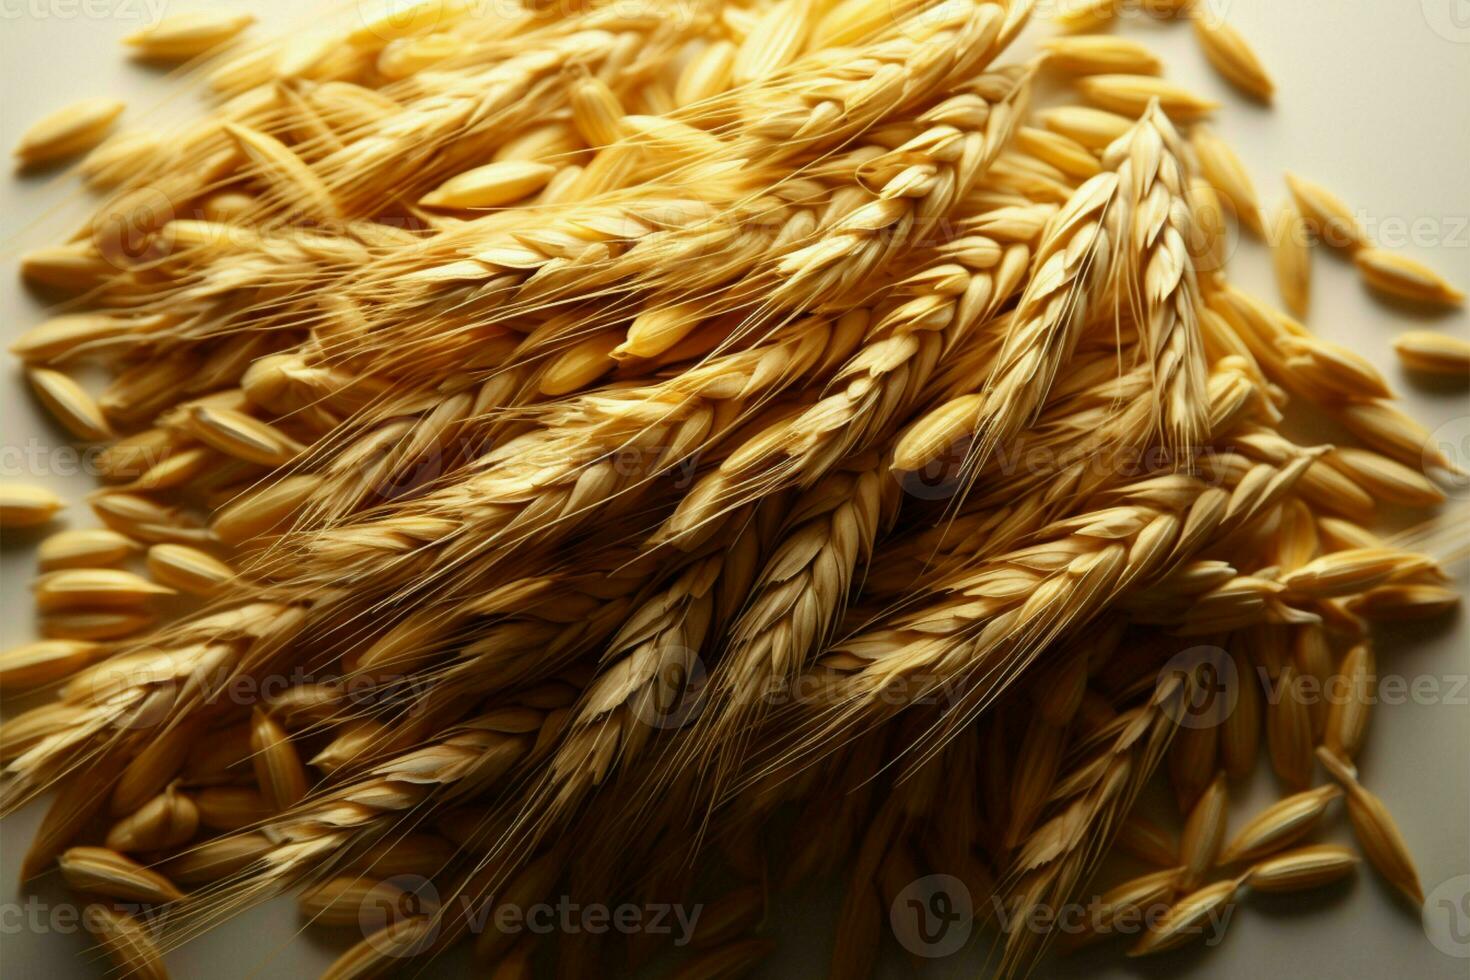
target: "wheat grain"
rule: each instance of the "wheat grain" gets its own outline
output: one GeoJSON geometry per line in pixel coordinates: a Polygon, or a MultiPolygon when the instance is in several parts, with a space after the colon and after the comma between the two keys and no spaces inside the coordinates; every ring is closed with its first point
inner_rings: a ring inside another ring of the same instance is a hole
{"type": "Polygon", "coordinates": [[[191,11],[172,14],[145,28],[125,37],[123,43],[133,48],[141,57],[169,61],[184,61],[201,54],[230,40],[255,21],[251,14],[222,11],[191,11]]]}
{"type": "Polygon", "coordinates": [[[1287,852],[1258,863],[1248,871],[1247,883],[1250,887],[1267,892],[1289,892],[1320,887],[1353,873],[1359,861],[1356,855],[1344,847],[1333,845],[1318,845],[1287,852]]]}
{"type": "Polygon", "coordinates": [[[146,559],[149,574],[156,580],[166,586],[190,594],[205,596],[216,593],[235,576],[234,570],[227,564],[199,549],[177,544],[161,543],[150,546],[146,559]]]}
{"type": "Polygon", "coordinates": [[[139,546],[126,536],[107,529],[73,529],[54,533],[41,542],[37,549],[37,564],[40,571],[53,571],[61,569],[106,567],[119,564],[139,550],[139,546]]]}
{"type": "Polygon", "coordinates": [[[1465,293],[1450,284],[1435,272],[1418,261],[1384,249],[1375,247],[1362,249],[1353,257],[1363,280],[1372,288],[1393,297],[1423,304],[1459,306],[1463,303],[1465,293]]]}
{"type": "Polygon", "coordinates": [[[1259,237],[1264,235],[1260,204],[1253,184],[1243,164],[1230,146],[1205,125],[1196,125],[1192,131],[1191,144],[1205,179],[1230,202],[1245,227],[1259,237]]]}
{"type": "Polygon", "coordinates": [[[1293,204],[1285,203],[1276,211],[1271,230],[1271,249],[1278,288],[1288,307],[1298,316],[1305,316],[1309,307],[1311,284],[1311,252],[1309,246],[1307,225],[1293,204]]]}
{"type": "Polygon", "coordinates": [[[1217,918],[1233,901],[1244,879],[1218,882],[1204,887],[1179,899],[1150,929],[1141,940],[1127,952],[1130,957],[1150,955],[1176,948],[1186,944],[1203,934],[1206,923],[1217,918]]]}
{"type": "MultiPolygon", "coordinates": [[[[398,908],[408,893],[391,881],[349,875],[327,880],[302,893],[297,902],[298,909],[303,918],[315,925],[332,926],[358,926],[363,908],[398,908]]],[[[430,906],[422,910],[431,915],[435,910],[430,906]]]]}
{"type": "Polygon", "coordinates": [[[306,795],[308,788],[308,775],[295,749],[283,728],[271,716],[257,710],[252,721],[251,747],[255,754],[254,763],[256,778],[263,797],[274,809],[284,809],[298,802],[306,795]]]}
{"type": "Polygon", "coordinates": [[[1331,803],[1344,794],[1336,786],[1325,786],[1292,795],[1270,806],[1251,819],[1224,848],[1219,857],[1220,865],[1256,860],[1298,841],[1317,826],[1331,803]]]}
{"type": "Polygon", "coordinates": [[[0,484],[0,528],[11,530],[38,526],[49,522],[65,505],[55,494],[41,487],[7,481],[0,484]]]}
{"type": "Polygon", "coordinates": [[[1354,771],[1326,747],[1317,749],[1317,756],[1324,766],[1343,786],[1347,793],[1347,809],[1353,829],[1366,857],[1386,880],[1417,908],[1424,904],[1424,894],[1415,868],[1402,835],[1382,801],[1359,783],[1354,771]]]}
{"type": "Polygon", "coordinates": [[[1396,338],[1393,345],[1401,363],[1411,370],[1432,374],[1461,378],[1470,375],[1470,343],[1456,337],[1431,331],[1406,331],[1396,338]]]}
{"type": "Polygon", "coordinates": [[[1459,604],[1459,594],[1443,586],[1416,584],[1378,586],[1348,600],[1348,607],[1351,612],[1375,621],[1414,620],[1436,618],[1454,610],[1459,604]]]}
{"type": "Polygon", "coordinates": [[[98,441],[111,438],[112,430],[96,402],[71,377],[54,370],[36,367],[27,372],[29,381],[38,398],[56,420],[75,436],[84,441],[98,441]]]}
{"type": "Polygon", "coordinates": [[[168,879],[111,850],[95,847],[74,847],[61,854],[58,860],[62,875],[70,886],[76,889],[126,901],[149,903],[166,903],[182,899],[183,895],[168,879]]]}
{"type": "Polygon", "coordinates": [[[107,952],[120,976],[135,980],[167,980],[168,975],[161,956],[148,931],[137,919],[104,904],[90,904],[83,910],[83,920],[89,931],[98,937],[99,945],[107,952]]]}
{"type": "Polygon", "coordinates": [[[279,812],[259,791],[246,787],[222,786],[211,786],[199,790],[194,797],[200,824],[211,829],[231,831],[241,830],[262,823],[279,812]]]}
{"type": "Polygon", "coordinates": [[[105,841],[107,848],[120,852],[156,852],[174,848],[192,839],[201,823],[201,810],[189,796],[170,786],[166,791],[148,802],[137,811],[114,824],[108,831],[105,841]]]}
{"type": "Polygon", "coordinates": [[[1256,55],[1239,32],[1221,20],[1217,14],[1196,9],[1191,17],[1196,37],[1208,60],[1230,82],[1245,92],[1263,101],[1270,101],[1274,93],[1274,84],[1256,55]]]}
{"type": "Polygon", "coordinates": [[[1355,250],[1368,247],[1372,244],[1368,234],[1352,210],[1337,196],[1319,184],[1288,172],[1286,180],[1299,211],[1312,226],[1319,240],[1334,247],[1355,250]]]}
{"type": "Polygon", "coordinates": [[[1332,686],[1333,696],[1325,721],[1323,745],[1341,759],[1350,760],[1356,756],[1363,743],[1372,705],[1376,698],[1376,670],[1371,646],[1365,642],[1352,647],[1339,666],[1340,684],[1332,686]]]}
{"type": "Polygon", "coordinates": [[[1046,54],[1046,65],[1067,73],[1083,75],[1102,74],[1152,75],[1160,72],[1162,65],[1158,58],[1145,46],[1138,42],[1106,35],[1084,35],[1078,36],[1047,38],[1040,43],[1046,54]]]}
{"type": "Polygon", "coordinates": [[[1177,883],[1180,889],[1192,891],[1202,883],[1205,874],[1214,864],[1224,839],[1228,804],[1225,777],[1221,772],[1212,781],[1194,804],[1186,820],[1181,838],[1180,855],[1182,870],[1177,883]]]}
{"type": "Polygon", "coordinates": [[[22,135],[13,152],[23,166],[48,163],[91,148],[101,141],[112,124],[126,107],[120,100],[103,97],[96,97],[71,104],[47,116],[30,126],[22,135]]]}
{"type": "Polygon", "coordinates": [[[1289,787],[1301,791],[1311,782],[1313,744],[1311,720],[1307,704],[1310,698],[1303,690],[1295,666],[1288,664],[1282,668],[1275,682],[1266,713],[1267,744],[1273,768],[1280,779],[1289,787]]]}
{"type": "Polygon", "coordinates": [[[1082,95],[1100,108],[1136,118],[1142,115],[1156,100],[1167,116],[1182,122],[1194,121],[1209,115],[1219,107],[1218,103],[1197,96],[1187,90],[1153,76],[1124,74],[1102,74],[1082,77],[1077,84],[1082,95]]]}
{"type": "Polygon", "coordinates": [[[1373,452],[1350,447],[1337,450],[1325,457],[1327,463],[1347,476],[1355,483],[1376,498],[1412,507],[1432,507],[1444,502],[1446,494],[1419,471],[1373,452]]]}

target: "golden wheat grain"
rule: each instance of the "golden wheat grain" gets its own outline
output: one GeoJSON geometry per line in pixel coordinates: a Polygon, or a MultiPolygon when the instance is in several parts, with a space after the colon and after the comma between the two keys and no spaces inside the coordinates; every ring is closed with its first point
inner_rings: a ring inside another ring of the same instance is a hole
{"type": "Polygon", "coordinates": [[[105,97],[96,97],[71,104],[47,116],[30,126],[22,135],[13,153],[23,165],[34,165],[46,163],[89,149],[99,143],[115,120],[125,110],[124,102],[105,97]]]}
{"type": "Polygon", "coordinates": [[[121,563],[139,550],[139,544],[113,530],[99,529],[71,529],[48,536],[37,548],[37,564],[40,571],[53,571],[61,569],[106,567],[121,563]]]}
{"type": "Polygon", "coordinates": [[[1438,617],[1453,611],[1460,604],[1460,596],[1456,591],[1442,586],[1418,584],[1378,586],[1349,600],[1348,607],[1351,612],[1374,621],[1395,621],[1429,619],[1438,617]]]}
{"type": "Polygon", "coordinates": [[[1257,863],[1247,873],[1246,883],[1252,888],[1267,892],[1291,892],[1321,887],[1353,873],[1359,861],[1358,857],[1345,847],[1334,845],[1317,845],[1287,852],[1257,863]]]}
{"type": "Polygon", "coordinates": [[[1386,880],[1417,908],[1424,904],[1424,895],[1418,874],[1401,833],[1381,799],[1363,787],[1350,766],[1325,747],[1319,747],[1316,756],[1347,792],[1347,809],[1353,829],[1366,857],[1386,880]]]}
{"type": "Polygon", "coordinates": [[[70,377],[58,371],[37,367],[27,371],[28,379],[38,398],[54,418],[76,437],[84,441],[101,441],[112,437],[112,430],[95,400],[70,377]]]}
{"type": "Polygon", "coordinates": [[[1116,15],[1119,5],[1119,0],[1061,0],[1052,14],[1053,18],[1064,29],[1072,31],[1090,31],[1099,29],[1109,23],[1116,15]]]}
{"type": "Polygon", "coordinates": [[[1191,122],[1206,117],[1219,108],[1219,103],[1200,97],[1185,89],[1153,76],[1122,74],[1102,74],[1082,77],[1076,85],[1084,97],[1100,108],[1133,117],[1141,116],[1155,100],[1171,119],[1183,122],[1191,122]]]}
{"type": "Polygon", "coordinates": [[[253,763],[260,790],[265,799],[276,809],[284,809],[298,802],[306,795],[309,785],[309,778],[297,752],[283,728],[272,717],[257,709],[252,720],[251,746],[255,756],[253,763]]]}
{"type": "Polygon", "coordinates": [[[1350,761],[1355,757],[1362,745],[1371,712],[1371,706],[1376,699],[1377,680],[1375,661],[1370,643],[1358,643],[1345,655],[1339,667],[1338,682],[1330,688],[1332,700],[1326,717],[1322,744],[1330,751],[1342,759],[1350,761]]]}
{"type": "Polygon", "coordinates": [[[1393,297],[1423,304],[1459,306],[1463,303],[1464,293],[1446,281],[1437,273],[1418,261],[1388,250],[1374,247],[1362,249],[1353,257],[1363,280],[1372,288],[1393,297]]]}
{"type": "Polygon", "coordinates": [[[1342,790],[1335,786],[1325,786],[1292,795],[1266,808],[1249,821],[1223,849],[1218,859],[1221,865],[1255,860],[1296,842],[1316,827],[1332,802],[1343,795],[1342,790]]]}
{"type": "Polygon", "coordinates": [[[1073,74],[1116,74],[1151,75],[1160,73],[1162,65],[1157,56],[1144,45],[1135,41],[1107,35],[1084,35],[1078,36],[1046,38],[1041,42],[1048,66],[1073,74]]]}
{"type": "Polygon", "coordinates": [[[107,848],[91,847],[73,847],[59,856],[58,861],[63,877],[69,886],[77,890],[127,901],[150,903],[165,903],[181,900],[184,894],[165,877],[107,848]]]}
{"type": "Polygon", "coordinates": [[[1282,668],[1275,682],[1266,711],[1267,744],[1273,768],[1280,779],[1289,787],[1300,791],[1310,783],[1313,766],[1312,759],[1313,744],[1310,712],[1307,705],[1309,698],[1304,692],[1295,667],[1289,664],[1282,668]]]}
{"type": "Polygon", "coordinates": [[[1192,129],[1191,142],[1203,176],[1231,203],[1244,226],[1260,238],[1264,232],[1260,204],[1253,184],[1242,162],[1229,145],[1205,125],[1197,125],[1192,129]]]}
{"type": "Polygon", "coordinates": [[[1355,250],[1368,247],[1372,244],[1367,232],[1355,214],[1344,201],[1321,185],[1289,172],[1286,180],[1297,207],[1318,236],[1317,240],[1334,247],[1355,250]]]}
{"type": "Polygon", "coordinates": [[[1189,892],[1200,885],[1206,873],[1215,863],[1226,829],[1228,797],[1224,772],[1217,774],[1195,803],[1186,820],[1181,837],[1180,858],[1183,869],[1178,882],[1178,887],[1189,892]]]}
{"type": "Polygon", "coordinates": [[[1289,309],[1298,316],[1305,316],[1310,303],[1312,254],[1309,246],[1307,225],[1293,204],[1284,203],[1276,212],[1272,222],[1271,243],[1273,262],[1278,288],[1289,309]]]}
{"type": "Polygon", "coordinates": [[[41,487],[7,481],[0,484],[0,528],[11,530],[38,526],[49,522],[65,505],[55,494],[41,487]]]}
{"type": "Polygon", "coordinates": [[[1191,18],[1197,40],[1209,61],[1226,79],[1245,92],[1268,103],[1274,94],[1274,84],[1259,59],[1239,32],[1227,24],[1215,13],[1196,9],[1191,18]]]}
{"type": "Polygon", "coordinates": [[[1208,885],[1181,898],[1165,912],[1143,937],[1127,952],[1130,957],[1152,955],[1182,946],[1202,936],[1210,922],[1217,919],[1233,901],[1243,879],[1223,881],[1208,885]]]}
{"type": "Polygon", "coordinates": [[[205,596],[213,594],[234,577],[234,570],[226,563],[199,549],[177,544],[161,543],[150,546],[146,558],[148,572],[159,583],[189,594],[205,596]]]}
{"type": "Polygon", "coordinates": [[[137,811],[114,824],[108,831],[105,841],[106,847],[119,852],[156,852],[175,848],[191,840],[200,825],[201,811],[192,798],[170,786],[166,791],[147,803],[137,811]]]}
{"type": "Polygon", "coordinates": [[[161,956],[147,928],[135,918],[101,903],[86,906],[83,912],[83,921],[113,962],[117,974],[130,980],[167,980],[168,975],[161,956]]]}
{"type": "Polygon", "coordinates": [[[169,61],[182,61],[194,57],[231,39],[253,23],[255,18],[247,13],[218,10],[214,11],[190,11],[168,15],[150,26],[123,38],[123,43],[133,48],[141,57],[169,61]]]}
{"type": "Polygon", "coordinates": [[[1470,343],[1460,338],[1431,331],[1406,331],[1396,338],[1393,345],[1401,363],[1411,370],[1432,374],[1449,376],[1462,379],[1470,375],[1470,343]]]}

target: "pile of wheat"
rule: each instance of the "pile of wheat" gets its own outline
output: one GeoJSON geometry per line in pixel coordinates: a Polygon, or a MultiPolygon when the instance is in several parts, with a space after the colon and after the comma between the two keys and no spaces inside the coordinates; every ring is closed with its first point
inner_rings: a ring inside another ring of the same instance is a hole
{"type": "MultiPolygon", "coordinates": [[[[677,977],[734,977],[771,951],[761,930],[770,891],[841,871],[846,883],[831,972],[868,974],[902,889],[927,873],[958,877],[983,925],[1059,906],[1084,891],[1105,856],[1122,849],[1162,869],[1108,890],[1088,940],[1143,906],[1166,905],[1131,951],[1171,949],[1246,891],[1315,888],[1355,871],[1352,850],[1304,842],[1341,797],[1366,859],[1414,903],[1423,899],[1405,842],[1353,766],[1374,697],[1373,624],[1442,614],[1457,603],[1436,560],[1369,531],[1379,503],[1431,509],[1445,498],[1425,470],[1450,469],[1371,363],[1229,283],[1224,267],[1232,225],[1271,239],[1285,303],[1304,318],[1310,297],[1310,235],[1351,252],[1368,286],[1420,304],[1459,303],[1461,295],[1426,267],[1376,246],[1338,197],[1293,177],[1293,204],[1266,221],[1244,166],[1205,122],[1214,105],[1163,79],[1147,47],[1102,33],[1112,2],[1071,3],[1034,60],[1015,49],[1030,0],[771,0],[495,5],[429,0],[355,27],[250,46],[235,38],[249,18],[183,14],[129,39],[150,60],[194,59],[216,99],[205,119],[179,132],[105,135],[123,106],[94,99],[39,122],[17,151],[29,167],[90,149],[79,170],[108,200],[67,243],[25,257],[23,276],[58,302],[57,315],[13,343],[38,397],[96,456],[105,484],[88,502],[102,524],[41,539],[35,594],[43,640],[0,655],[0,684],[34,699],[0,729],[6,811],[55,790],[22,877],[55,871],[92,904],[87,923],[126,975],[162,977],[161,951],[249,903],[298,888],[307,921],[340,926],[413,875],[438,894],[346,951],[329,975],[358,978],[413,967],[464,940],[499,978],[528,976],[534,953],[576,977],[660,953],[660,935],[579,932],[547,939],[482,926],[488,913],[567,895],[581,903],[709,902],[677,977]],[[1255,769],[1262,742],[1286,798],[1229,836],[1226,787],[1255,769]],[[1304,404],[1338,422],[1355,445],[1298,445],[1281,424],[1304,404]],[[1156,777],[1178,797],[1179,835],[1131,812],[1156,777]],[[1220,724],[1192,724],[1204,671],[1234,677],[1220,724]],[[94,395],[73,377],[80,362],[104,365],[112,381],[94,395]],[[1333,704],[1297,695],[1304,681],[1348,691],[1333,704]],[[1033,89],[1058,82],[1072,98],[1033,108],[1033,89]],[[1188,647],[1220,654],[1169,668],[1188,647]]],[[[1210,62],[1251,97],[1270,98],[1270,77],[1233,29],[1193,17],[1210,62]]],[[[1399,347],[1414,370],[1465,374],[1465,342],[1417,331],[1399,347]]],[[[62,502],[35,487],[3,488],[5,528],[46,524],[62,502]]],[[[1000,974],[1025,974],[1053,934],[1022,928],[1000,935],[1000,974]]]]}

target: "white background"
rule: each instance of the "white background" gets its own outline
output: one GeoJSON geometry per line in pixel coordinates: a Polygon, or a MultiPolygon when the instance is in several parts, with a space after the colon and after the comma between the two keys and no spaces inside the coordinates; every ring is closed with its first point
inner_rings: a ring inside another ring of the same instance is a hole
{"type": "MultiPolygon", "coordinates": [[[[1366,216],[1370,229],[1436,267],[1463,288],[1470,284],[1470,5],[1461,0],[1212,0],[1211,9],[1244,32],[1279,83],[1276,105],[1268,110],[1240,97],[1211,72],[1186,25],[1157,23],[1137,14],[1123,19],[1122,32],[1146,39],[1165,59],[1170,77],[1224,103],[1216,125],[1244,157],[1268,206],[1283,198],[1282,169],[1290,168],[1330,186],[1366,216]]],[[[1221,946],[1129,962],[1115,945],[1042,965],[1039,976],[1345,977],[1464,978],[1470,965],[1441,953],[1427,940],[1421,923],[1366,869],[1352,885],[1280,900],[1246,899],[1221,946]]],[[[116,41],[162,11],[189,8],[172,0],[0,0],[0,145],[10,147],[30,121],[77,98],[109,92],[130,102],[124,125],[155,124],[194,110],[194,94],[177,77],[130,63],[116,41]]],[[[1453,703],[1411,703],[1377,708],[1361,766],[1365,782],[1389,803],[1417,859],[1427,892],[1470,869],[1470,713],[1461,687],[1453,703]]],[[[1470,320],[1463,311],[1427,317],[1376,301],[1361,287],[1349,264],[1320,252],[1316,258],[1312,328],[1371,356],[1402,393],[1407,408],[1431,429],[1447,422],[1462,440],[1470,433],[1470,406],[1463,389],[1419,389],[1395,365],[1389,343],[1406,326],[1425,326],[1470,337],[1470,320]]],[[[312,975],[329,961],[334,943],[314,935],[301,936],[289,900],[254,910],[169,957],[176,976],[312,975]]],[[[35,931],[21,924],[27,894],[46,904],[66,900],[52,883],[26,893],[15,886],[16,868],[39,814],[34,808],[0,824],[0,971],[8,975],[102,976],[104,966],[88,958],[82,938],[35,931]]],[[[0,263],[10,277],[19,252],[62,240],[90,200],[73,177],[0,177],[0,263]]],[[[802,977],[824,973],[835,898],[830,887],[784,899],[768,930],[782,946],[762,975],[802,977]]],[[[1381,672],[1430,678],[1450,692],[1470,668],[1470,645],[1462,617],[1452,622],[1397,632],[1378,647],[1381,672]]],[[[2,447],[64,444],[65,435],[41,415],[11,362],[0,390],[2,447]]],[[[30,638],[30,540],[15,540],[3,548],[4,602],[0,638],[7,645],[30,638]]],[[[257,35],[309,25],[323,12],[297,0],[252,0],[257,35]]],[[[0,336],[7,340],[38,321],[41,309],[12,278],[0,295],[0,336]]],[[[1274,300],[1268,267],[1258,245],[1240,245],[1231,268],[1233,279],[1274,300]]],[[[16,473],[13,454],[0,478],[41,480],[75,503],[92,485],[87,477],[16,473]]],[[[1234,806],[1233,827],[1274,796],[1275,786],[1264,770],[1234,806]]],[[[928,965],[932,976],[975,976],[984,950],[971,949],[928,965]]],[[[911,964],[888,950],[881,971],[906,976],[911,964]]],[[[73,506],[68,519],[89,526],[84,507],[73,506]]],[[[1347,840],[1342,819],[1327,837],[1347,840]]]]}

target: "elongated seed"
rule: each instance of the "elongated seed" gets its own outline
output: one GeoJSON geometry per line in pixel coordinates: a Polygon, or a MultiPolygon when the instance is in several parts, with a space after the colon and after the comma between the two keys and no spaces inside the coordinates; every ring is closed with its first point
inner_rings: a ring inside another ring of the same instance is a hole
{"type": "Polygon", "coordinates": [[[112,566],[124,561],[138,550],[139,546],[126,536],[108,529],[95,528],[91,529],[74,529],[58,532],[43,540],[37,550],[38,567],[44,572],[73,568],[94,568],[112,566]]]}
{"type": "Polygon", "coordinates": [[[1150,955],[1179,947],[1202,937],[1226,907],[1232,903],[1239,886],[1240,880],[1227,880],[1208,885],[1178,900],[1127,954],[1131,957],[1150,955]]]}
{"type": "Polygon", "coordinates": [[[134,917],[103,904],[90,904],[84,909],[83,922],[91,933],[97,937],[100,945],[114,964],[116,975],[133,980],[167,980],[168,976],[162,957],[146,927],[134,917]]]}
{"type": "Polygon", "coordinates": [[[1371,242],[1366,231],[1346,203],[1322,186],[1288,171],[1286,180],[1299,211],[1316,232],[1319,240],[1331,246],[1351,250],[1370,246],[1371,242]]]}
{"type": "Polygon", "coordinates": [[[74,568],[45,573],[36,580],[33,587],[39,608],[45,612],[70,609],[127,608],[145,605],[152,597],[175,594],[173,590],[121,569],[99,568],[74,568]]]}
{"type": "Polygon", "coordinates": [[[43,640],[26,644],[0,652],[0,690],[13,692],[52,683],[68,676],[105,654],[106,648],[101,644],[79,640],[43,640]]]}
{"type": "Polygon", "coordinates": [[[1295,666],[1288,664],[1282,668],[1266,711],[1269,754],[1276,774],[1288,787],[1299,790],[1309,786],[1313,766],[1312,759],[1313,744],[1310,714],[1295,666]]]}
{"type": "Polygon", "coordinates": [[[1257,859],[1296,842],[1318,825],[1330,804],[1344,794],[1338,786],[1329,785],[1305,791],[1285,798],[1263,810],[1247,823],[1221,852],[1219,861],[1221,865],[1257,859]]]}
{"type": "Polygon", "coordinates": [[[275,845],[265,835],[258,833],[244,833],[203,842],[187,849],[164,864],[163,870],[171,880],[187,885],[213,882],[237,873],[259,861],[273,850],[275,845]]]}
{"type": "Polygon", "coordinates": [[[1198,887],[1207,872],[1215,863],[1224,837],[1228,815],[1228,797],[1225,775],[1223,772],[1217,774],[1195,804],[1187,819],[1181,836],[1180,857],[1183,869],[1178,882],[1180,889],[1188,891],[1198,887]]]}
{"type": "Polygon", "coordinates": [[[230,566],[205,552],[185,545],[162,543],[150,546],[147,556],[148,573],[158,582],[182,592],[204,596],[212,595],[233,578],[235,573],[230,566]]]}
{"type": "Polygon", "coordinates": [[[1470,377],[1470,341],[1434,331],[1405,331],[1394,340],[1394,348],[1401,362],[1411,370],[1427,373],[1462,378],[1470,377]]]}
{"type": "Polygon", "coordinates": [[[1424,904],[1424,895],[1418,874],[1403,836],[1382,800],[1361,785],[1350,765],[1324,746],[1317,749],[1317,756],[1329,773],[1342,784],[1347,793],[1346,802],[1350,823],[1367,859],[1386,880],[1417,908],[1424,904]]]}
{"type": "Polygon", "coordinates": [[[165,877],[112,850],[96,847],[74,847],[63,853],[58,860],[62,874],[68,885],[76,890],[128,901],[151,903],[165,903],[181,899],[184,894],[165,877]]]}
{"type": "Polygon", "coordinates": [[[281,725],[264,712],[257,709],[252,720],[251,746],[255,754],[253,761],[257,782],[265,800],[277,810],[285,809],[305,797],[308,787],[308,775],[292,742],[281,725]]]}
{"type": "Polygon", "coordinates": [[[557,171],[556,166],[525,160],[508,160],[485,165],[453,177],[420,199],[419,203],[426,207],[457,209],[489,208],[500,207],[529,196],[544,187],[557,171]]]}
{"type": "Polygon", "coordinates": [[[1351,761],[1355,757],[1363,742],[1376,692],[1376,667],[1370,643],[1362,643],[1353,647],[1344,658],[1338,673],[1339,683],[1334,685],[1325,724],[1323,743],[1329,750],[1345,760],[1351,761]]]}
{"type": "Polygon", "coordinates": [[[73,103],[39,120],[24,132],[14,151],[17,158],[26,165],[45,163],[86,150],[99,143],[113,122],[125,109],[124,103],[113,98],[97,97],[73,103]]]}
{"type": "Polygon", "coordinates": [[[1264,101],[1270,101],[1274,93],[1274,84],[1258,57],[1240,33],[1221,19],[1216,13],[1196,11],[1191,18],[1201,47],[1210,62],[1226,79],[1246,93],[1264,101]]]}
{"type": "Polygon", "coordinates": [[[40,618],[38,627],[41,634],[49,639],[61,640],[98,641],[116,640],[135,635],[153,624],[157,616],[149,610],[125,609],[116,610],[82,611],[76,610],[50,613],[40,618]]]}
{"type": "Polygon", "coordinates": [[[209,828],[220,830],[238,830],[255,825],[275,815],[279,810],[258,791],[248,787],[226,786],[201,788],[195,795],[200,823],[209,828]]]}
{"type": "Polygon", "coordinates": [[[1360,859],[1347,848],[1336,845],[1317,845],[1294,850],[1269,858],[1254,865],[1247,874],[1247,882],[1250,887],[1268,892],[1292,892],[1320,887],[1329,884],[1353,873],[1360,859]]]}
{"type": "Polygon", "coordinates": [[[227,10],[200,10],[170,14],[151,26],[124,37],[123,43],[135,49],[140,56],[157,60],[180,61],[194,57],[231,39],[254,22],[253,15],[227,10]]]}
{"type": "Polygon", "coordinates": [[[1443,279],[1440,275],[1416,260],[1381,248],[1365,248],[1356,253],[1354,260],[1363,279],[1373,289],[1396,298],[1429,305],[1460,305],[1464,299],[1464,293],[1443,279]]]}
{"type": "Polygon", "coordinates": [[[314,924],[327,926],[358,925],[365,908],[399,908],[406,892],[391,881],[355,875],[345,875],[330,879],[302,893],[297,902],[301,916],[314,924]]]}
{"type": "Polygon", "coordinates": [[[200,812],[193,799],[171,787],[134,813],[117,822],[108,832],[105,843],[108,848],[120,852],[157,851],[174,848],[192,839],[200,824],[200,812]]]}

